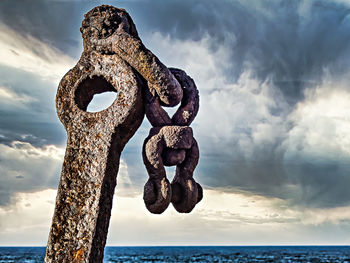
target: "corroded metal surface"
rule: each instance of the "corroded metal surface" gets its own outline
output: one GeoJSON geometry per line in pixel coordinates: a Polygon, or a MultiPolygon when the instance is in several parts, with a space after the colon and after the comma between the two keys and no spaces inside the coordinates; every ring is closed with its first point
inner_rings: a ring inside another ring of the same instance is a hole
{"type": "Polygon", "coordinates": [[[135,26],[131,18],[125,10],[103,5],[93,9],[85,15],[81,28],[84,50],[78,63],[62,79],[59,85],[56,98],[57,113],[67,132],[68,140],[56,201],[55,210],[46,251],[45,262],[102,262],[111,212],[112,202],[121,153],[125,145],[140,125],[144,116],[145,108],[149,120],[155,126],[145,142],[144,158],[152,182],[145,189],[145,200],[147,208],[152,207],[151,212],[160,213],[165,210],[171,200],[178,212],[190,212],[202,196],[202,189],[192,178],[194,168],[197,164],[199,155],[197,144],[192,134],[192,129],[188,126],[198,112],[198,92],[192,79],[180,70],[167,68],[143,44],[139,37],[135,26]],[[87,107],[94,95],[108,91],[116,92],[117,97],[111,106],[104,110],[96,113],[87,112],[87,107]],[[177,165],[177,173],[171,185],[166,178],[161,167],[157,167],[157,162],[162,160],[163,165],[177,165]],[[161,106],[174,106],[182,100],[180,108],[171,120],[161,106]],[[164,195],[167,202],[154,203],[154,199],[164,195]],[[158,193],[152,180],[161,181],[158,193]]]}
{"type": "Polygon", "coordinates": [[[121,151],[126,143],[136,131],[143,119],[142,90],[142,81],[125,62],[116,56],[104,55],[94,51],[84,52],[77,65],[64,76],[59,86],[56,99],[58,115],[68,134],[67,146],[57,195],[55,213],[53,219],[45,260],[47,262],[101,262],[108,228],[113,196],[121,151]],[[94,94],[112,90],[117,93],[117,98],[110,107],[100,112],[94,113],[86,112],[87,105],[92,99],[94,94]]]}
{"type": "Polygon", "coordinates": [[[163,213],[171,202],[176,210],[181,213],[187,213],[191,212],[197,203],[201,201],[203,194],[202,188],[193,178],[193,172],[198,163],[199,155],[198,145],[196,141],[193,137],[193,131],[189,126],[194,119],[198,112],[199,106],[199,97],[197,88],[193,80],[182,70],[170,68],[170,70],[179,82],[183,90],[183,97],[179,107],[171,119],[167,113],[161,106],[157,96],[153,96],[146,91],[145,97],[146,115],[151,124],[154,126],[150,131],[149,136],[145,139],[143,149],[143,160],[149,175],[149,179],[145,185],[144,190],[144,201],[147,208],[150,212],[157,214],[163,213]],[[173,166],[176,165],[176,173],[171,185],[166,177],[166,172],[164,166],[173,166]]]}
{"type": "Polygon", "coordinates": [[[177,80],[166,66],[160,62],[156,56],[144,46],[137,33],[136,28],[130,16],[122,9],[114,9],[109,6],[104,6],[108,10],[100,9],[94,9],[87,14],[90,19],[85,19],[81,30],[86,44],[86,49],[94,49],[100,52],[109,54],[113,53],[118,55],[137,71],[147,80],[147,84],[153,94],[157,94],[163,105],[170,106],[174,106],[179,103],[182,97],[182,90],[177,80]],[[101,10],[104,12],[101,20],[101,10]],[[86,39],[84,34],[89,36],[86,39]]]}
{"type": "Polygon", "coordinates": [[[76,66],[64,76],[59,86],[57,96],[57,111],[60,119],[67,131],[68,136],[67,145],[56,201],[56,206],[46,253],[45,262],[101,262],[103,255],[103,250],[107,234],[113,195],[116,182],[116,175],[118,171],[120,154],[124,146],[141,124],[143,117],[142,94],[141,95],[142,83],[132,70],[121,59],[102,56],[96,53],[84,53],[76,66]],[[117,98],[110,107],[94,114],[85,111],[94,94],[106,91],[117,91],[117,98]]]}

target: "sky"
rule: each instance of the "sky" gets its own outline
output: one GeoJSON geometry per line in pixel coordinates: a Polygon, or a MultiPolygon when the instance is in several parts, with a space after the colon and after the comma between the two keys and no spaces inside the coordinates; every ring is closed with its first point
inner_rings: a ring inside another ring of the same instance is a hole
{"type": "MultiPolygon", "coordinates": [[[[345,245],[350,245],[350,132],[350,0],[300,0],[290,1],[276,0],[256,1],[250,0],[192,1],[184,0],[164,1],[160,0],[106,1],[25,1],[1,0],[0,5],[0,247],[9,245],[46,246],[67,137],[55,111],[55,96],[58,84],[63,75],[76,64],[82,51],[82,41],[79,29],[84,14],[97,5],[107,4],[126,9],[133,19],[143,43],[167,66],[181,68],[195,80],[200,93],[200,110],[192,125],[200,150],[200,160],[193,177],[204,187],[204,198],[190,214],[178,214],[171,205],[162,215],[149,214],[142,200],[143,185],[149,179],[141,157],[142,144],[151,126],[146,119],[123,151],[117,181],[107,245],[345,245]]],[[[101,95],[90,103],[89,110],[97,110],[107,106],[114,100],[109,96],[101,95]]],[[[168,179],[173,177],[174,169],[169,168],[168,179]]]]}

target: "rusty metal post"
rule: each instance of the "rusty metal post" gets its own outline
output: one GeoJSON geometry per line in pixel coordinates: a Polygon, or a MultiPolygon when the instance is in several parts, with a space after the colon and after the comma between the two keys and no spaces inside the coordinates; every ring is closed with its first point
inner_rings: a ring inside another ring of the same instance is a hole
{"type": "Polygon", "coordinates": [[[120,155],[125,145],[140,125],[143,119],[144,113],[142,97],[142,91],[144,83],[139,76],[126,62],[116,55],[109,55],[85,48],[83,53],[77,65],[64,76],[59,85],[56,99],[57,113],[68,134],[67,146],[56,200],[56,205],[46,252],[45,262],[102,262],[111,211],[112,203],[119,163],[120,155]],[[100,112],[92,113],[85,111],[94,94],[101,93],[108,91],[117,92],[117,97],[111,106],[100,112]]]}
{"type": "MultiPolygon", "coordinates": [[[[189,213],[202,198],[202,188],[192,179],[193,171],[197,164],[199,155],[198,148],[193,137],[191,128],[179,127],[189,125],[198,111],[198,92],[193,80],[181,70],[169,69],[150,51],[145,47],[139,37],[135,26],[131,18],[125,10],[103,5],[93,9],[86,14],[81,27],[84,46],[84,50],[76,66],[63,77],[59,85],[56,98],[57,113],[68,134],[67,146],[56,201],[56,205],[45,256],[45,262],[87,262],[97,263],[102,262],[111,212],[112,202],[121,153],[125,145],[141,124],[146,109],[148,118],[153,125],[168,119],[168,128],[163,127],[165,144],[166,159],[164,165],[179,165],[173,184],[167,184],[169,194],[166,198],[167,203],[160,208],[153,204],[153,196],[159,196],[152,187],[145,187],[145,199],[147,207],[152,206],[151,212],[160,213],[165,210],[171,200],[178,212],[189,213]],[[87,112],[87,107],[94,95],[108,91],[117,92],[117,97],[111,106],[102,111],[94,113],[87,112]],[[182,100],[180,108],[172,120],[160,106],[174,106],[182,100]],[[189,131],[190,136],[174,136],[173,130],[189,131]],[[173,186],[175,195],[171,196],[173,186]],[[187,143],[180,140],[189,140],[187,143]]],[[[150,162],[147,167],[150,172],[154,163],[150,162]]],[[[155,155],[159,149],[154,148],[155,155]]]]}

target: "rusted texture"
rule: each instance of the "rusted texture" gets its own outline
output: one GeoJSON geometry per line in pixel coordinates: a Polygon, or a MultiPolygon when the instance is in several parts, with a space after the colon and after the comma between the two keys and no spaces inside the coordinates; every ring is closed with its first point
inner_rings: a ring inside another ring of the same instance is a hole
{"type": "Polygon", "coordinates": [[[125,62],[116,57],[90,52],[83,54],[76,66],[64,76],[59,86],[56,99],[59,118],[66,128],[68,136],[67,145],[56,202],[56,206],[45,259],[46,262],[101,262],[103,255],[103,250],[106,238],[117,172],[118,172],[120,154],[126,143],[136,131],[143,119],[142,90],[142,81],[125,62]],[[112,87],[117,93],[117,98],[110,107],[100,112],[90,113],[85,111],[88,104],[92,98],[93,94],[111,90],[112,87]]]}
{"type": "Polygon", "coordinates": [[[151,212],[157,214],[164,212],[170,203],[172,194],[170,184],[166,178],[166,174],[162,158],[163,150],[164,148],[177,150],[182,149],[190,149],[192,142],[192,130],[190,127],[172,126],[163,126],[165,127],[151,129],[150,134],[145,140],[143,150],[143,159],[150,178],[149,179],[144,188],[144,198],[147,209],[151,212]]]}
{"type": "Polygon", "coordinates": [[[198,163],[199,156],[199,152],[198,145],[195,139],[193,137],[191,148],[186,151],[186,157],[184,161],[177,166],[176,170],[176,174],[171,184],[172,189],[177,189],[173,191],[172,198],[172,203],[174,207],[178,212],[183,213],[187,213],[191,212],[197,203],[200,202],[203,196],[203,192],[202,188],[193,178],[193,172],[198,163]]]}
{"type": "Polygon", "coordinates": [[[147,118],[151,124],[155,127],[159,127],[168,125],[172,125],[189,126],[192,122],[197,114],[199,109],[199,97],[198,90],[192,78],[191,78],[182,70],[173,68],[169,68],[170,72],[175,76],[183,90],[183,95],[180,106],[173,116],[174,117],[170,118],[166,111],[162,108],[160,100],[158,96],[154,96],[151,92],[147,91],[145,93],[145,102],[146,114],[147,118]]]}
{"type": "Polygon", "coordinates": [[[142,44],[133,21],[125,10],[103,5],[93,9],[85,15],[81,28],[84,50],[78,63],[62,78],[57,91],[56,101],[57,113],[67,132],[68,140],[56,201],[56,205],[45,256],[45,262],[102,262],[119,165],[120,155],[125,145],[141,124],[146,109],[148,118],[152,124],[156,124],[145,141],[143,153],[145,163],[151,179],[146,183],[144,199],[147,207],[152,213],[162,213],[172,201],[178,212],[190,212],[202,196],[202,190],[192,177],[199,158],[198,147],[189,126],[198,111],[199,99],[197,89],[192,79],[180,70],[167,68],[142,44]],[[102,111],[94,113],[87,112],[87,107],[94,95],[108,91],[117,92],[117,97],[111,106],[102,111]],[[167,179],[163,165],[177,165],[176,175],[171,185],[167,179]],[[171,119],[160,106],[173,106],[182,101],[179,109],[171,119]]]}
{"type": "MultiPolygon", "coordinates": [[[[67,131],[68,138],[66,151],[56,201],[56,206],[46,252],[45,262],[102,262],[113,198],[121,151],[140,125],[144,115],[142,96],[142,90],[147,87],[141,77],[121,58],[114,54],[104,54],[91,48],[88,44],[89,35],[83,30],[84,50],[76,66],[67,73],[60,82],[57,93],[56,102],[58,116],[67,131]],[[117,97],[111,106],[102,111],[94,113],[86,112],[87,107],[94,94],[112,90],[117,93],[117,97]]],[[[100,11],[100,17],[95,17],[90,20],[100,24],[99,18],[105,18],[104,13],[100,11]]],[[[89,15],[84,19],[90,19],[89,15]]]]}
{"type": "Polygon", "coordinates": [[[184,71],[172,68],[170,70],[178,80],[183,90],[183,97],[179,108],[171,119],[164,109],[160,106],[159,98],[146,91],[145,96],[146,115],[148,119],[154,127],[150,131],[149,136],[145,139],[143,149],[143,160],[150,178],[145,185],[144,190],[144,201],[147,208],[150,212],[157,214],[164,212],[171,202],[177,211],[183,213],[189,213],[202,198],[202,187],[193,180],[193,172],[198,163],[199,156],[199,152],[197,143],[193,136],[192,130],[189,126],[198,112],[199,106],[199,98],[198,91],[194,82],[184,71]],[[170,186],[166,177],[166,172],[164,166],[170,166],[177,165],[176,174],[170,186]]]}
{"type": "Polygon", "coordinates": [[[152,93],[158,95],[163,105],[170,106],[174,106],[178,104],[182,97],[182,90],[179,83],[167,67],[149,50],[145,47],[139,37],[135,26],[130,17],[125,10],[111,7],[112,6],[102,6],[101,8],[91,10],[87,15],[83,22],[83,26],[81,30],[84,35],[86,32],[89,36],[85,49],[95,49],[101,52],[109,54],[117,54],[145,78],[152,93]],[[101,18],[101,12],[104,12],[103,18],[101,18]],[[94,36],[91,39],[90,35],[94,36]]]}

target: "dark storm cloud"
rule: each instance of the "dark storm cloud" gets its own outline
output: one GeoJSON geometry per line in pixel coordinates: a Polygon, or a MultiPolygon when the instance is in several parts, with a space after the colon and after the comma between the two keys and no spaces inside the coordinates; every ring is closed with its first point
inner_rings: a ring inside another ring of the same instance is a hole
{"type": "MultiPolygon", "coordinates": [[[[134,19],[141,36],[154,32],[160,32],[170,36],[175,39],[188,40],[199,40],[206,36],[210,36],[210,46],[214,50],[223,45],[229,47],[229,62],[224,65],[218,60],[217,65],[226,72],[227,81],[235,81],[248,66],[262,82],[269,79],[281,90],[289,103],[294,104],[303,98],[303,90],[321,82],[324,68],[334,72],[344,71],[344,65],[349,63],[343,58],[350,55],[348,47],[350,39],[349,30],[350,30],[349,7],[344,4],[327,1],[222,1],[219,3],[211,1],[168,1],[154,0],[152,1],[108,1],[104,2],[119,7],[126,8],[134,19]]],[[[90,9],[102,2],[39,1],[18,3],[13,1],[1,1],[0,18],[3,22],[24,34],[28,33],[63,50],[74,57],[78,57],[81,49],[81,44],[79,28],[84,14],[90,9]]]]}
{"type": "Polygon", "coordinates": [[[200,170],[196,172],[200,177],[200,181],[205,184],[214,187],[230,192],[238,189],[253,194],[280,198],[288,201],[290,205],[299,207],[328,208],[343,206],[348,206],[350,202],[350,194],[347,187],[350,183],[350,177],[348,176],[350,172],[349,159],[347,162],[339,160],[327,160],[320,163],[307,157],[301,158],[287,164],[282,161],[248,161],[243,159],[239,161],[231,161],[234,157],[228,156],[223,160],[214,162],[202,157],[201,163],[211,162],[207,164],[201,165],[200,170]]]}
{"type": "MultiPolygon", "coordinates": [[[[322,83],[325,71],[329,72],[335,80],[349,70],[350,46],[350,26],[349,7],[344,4],[326,1],[223,1],[219,3],[211,1],[177,1],[170,3],[151,1],[138,10],[136,2],[130,11],[135,13],[134,17],[141,17],[149,22],[136,24],[145,27],[145,32],[158,31],[168,34],[175,39],[190,40],[199,40],[207,35],[210,35],[210,47],[213,52],[221,45],[228,47],[228,65],[217,61],[218,69],[223,70],[227,81],[236,81],[245,69],[251,70],[254,77],[262,82],[266,81],[283,94],[282,98],[291,106],[287,112],[284,104],[270,108],[270,115],[280,116],[285,120],[285,133],[268,144],[254,145],[253,157],[246,159],[244,149],[240,149],[236,144],[238,134],[232,134],[231,143],[223,140],[217,148],[211,144],[204,145],[205,150],[197,174],[204,183],[211,186],[223,187],[227,186],[262,195],[282,198],[297,206],[330,207],[349,205],[350,195],[345,186],[350,182],[349,169],[346,161],[331,157],[321,161],[300,153],[301,157],[286,161],[284,157],[285,149],[280,145],[288,136],[288,132],[294,125],[288,121],[288,114],[293,108],[295,104],[303,100],[305,89],[313,88],[322,83]],[[232,149],[231,154],[220,156],[223,147],[232,149]]],[[[252,137],[252,132],[247,126],[245,132],[248,137],[252,137]]],[[[282,99],[276,96],[276,100],[282,99]]]]}
{"type": "Polygon", "coordinates": [[[26,99],[16,101],[16,97],[7,101],[0,96],[0,155],[0,206],[6,206],[16,202],[14,195],[19,192],[32,192],[57,187],[59,172],[62,160],[58,155],[57,148],[53,148],[52,154],[46,149],[48,144],[63,144],[65,137],[65,133],[55,115],[54,98],[54,89],[50,89],[54,84],[49,81],[43,81],[35,75],[21,70],[0,66],[0,87],[7,87],[13,94],[26,99]]]}
{"type": "MultiPolygon", "coordinates": [[[[0,21],[9,26],[22,35],[31,35],[49,44],[57,47],[64,51],[71,56],[78,56],[81,49],[80,44],[80,34],[79,29],[83,12],[79,7],[80,6],[70,2],[54,1],[45,1],[41,0],[35,1],[17,1],[5,0],[0,2],[0,21]]],[[[40,56],[43,54],[39,53],[37,54],[40,56]]]]}
{"type": "Polygon", "coordinates": [[[287,173],[290,180],[300,187],[300,194],[296,196],[293,196],[293,203],[305,206],[328,208],[340,206],[345,206],[349,205],[350,198],[350,194],[347,187],[350,183],[350,171],[349,160],[327,160],[320,163],[316,160],[299,158],[297,161],[298,165],[286,165],[287,173]]]}
{"type": "Polygon", "coordinates": [[[328,1],[220,1],[220,4],[212,1],[145,1],[138,1],[128,4],[128,9],[133,16],[140,31],[146,33],[154,31],[159,31],[176,39],[188,40],[186,39],[199,40],[207,35],[210,36],[210,44],[213,51],[221,45],[229,46],[228,63],[222,66],[220,61],[216,62],[226,74],[227,80],[235,81],[248,66],[262,82],[270,78],[283,93],[287,101],[292,105],[303,98],[303,90],[319,83],[322,79],[323,70],[328,69],[333,73],[346,70],[348,63],[347,59],[350,55],[349,47],[350,39],[350,19],[348,15],[350,11],[348,6],[328,1]]]}

